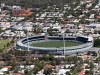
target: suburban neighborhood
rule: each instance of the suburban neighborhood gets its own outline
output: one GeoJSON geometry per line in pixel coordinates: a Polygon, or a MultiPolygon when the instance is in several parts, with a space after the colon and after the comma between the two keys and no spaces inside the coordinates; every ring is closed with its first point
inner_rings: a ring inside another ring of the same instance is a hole
{"type": "Polygon", "coordinates": [[[43,3],[39,0],[35,1],[37,0],[30,0],[31,1],[25,0],[14,0],[8,1],[4,0],[0,1],[0,75],[100,75],[100,0],[59,0],[55,2],[51,0],[47,0],[47,1],[43,0],[43,3]]]}

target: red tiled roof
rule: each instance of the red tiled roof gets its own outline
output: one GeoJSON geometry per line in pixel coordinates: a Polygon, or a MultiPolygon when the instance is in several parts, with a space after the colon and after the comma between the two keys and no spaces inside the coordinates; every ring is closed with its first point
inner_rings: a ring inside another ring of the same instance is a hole
{"type": "Polygon", "coordinates": [[[85,75],[84,72],[80,72],[79,75],[85,75]]]}
{"type": "Polygon", "coordinates": [[[23,10],[18,14],[14,14],[14,16],[25,16],[26,17],[32,15],[31,9],[27,9],[29,10],[23,10]]]}
{"type": "Polygon", "coordinates": [[[100,18],[100,16],[96,16],[96,18],[100,18]]]}
{"type": "Polygon", "coordinates": [[[14,73],[14,75],[24,75],[21,73],[14,73]]]}
{"type": "Polygon", "coordinates": [[[7,68],[11,69],[13,67],[11,66],[5,66],[5,68],[7,68]]]}

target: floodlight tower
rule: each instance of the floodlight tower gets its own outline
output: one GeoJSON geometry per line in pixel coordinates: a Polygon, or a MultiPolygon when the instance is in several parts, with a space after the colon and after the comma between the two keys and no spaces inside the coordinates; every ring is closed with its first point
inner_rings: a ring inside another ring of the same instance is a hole
{"type": "Polygon", "coordinates": [[[100,7],[100,0],[99,0],[98,4],[100,7]]]}
{"type": "Polygon", "coordinates": [[[63,46],[64,52],[63,50],[63,55],[65,55],[65,33],[63,33],[63,42],[64,48],[63,46]]]}
{"type": "Polygon", "coordinates": [[[26,51],[29,51],[29,45],[28,34],[28,29],[27,31],[27,42],[28,50],[26,51]]]}
{"type": "MultiPolygon", "coordinates": [[[[65,55],[65,32],[63,33],[63,49],[64,49],[64,51],[63,51],[63,55],[65,55]]],[[[62,3],[62,13],[64,11],[64,0],[63,0],[63,3],[62,3]]],[[[64,19],[64,16],[63,16],[63,19],[64,19]]],[[[63,15],[65,15],[63,14],[63,15]]]]}
{"type": "Polygon", "coordinates": [[[15,38],[15,49],[17,49],[17,32],[14,33],[16,33],[15,38]]]}
{"type": "Polygon", "coordinates": [[[48,23],[47,17],[48,15],[46,13],[45,19],[46,29],[45,40],[47,39],[48,31],[47,25],[48,23]]]}

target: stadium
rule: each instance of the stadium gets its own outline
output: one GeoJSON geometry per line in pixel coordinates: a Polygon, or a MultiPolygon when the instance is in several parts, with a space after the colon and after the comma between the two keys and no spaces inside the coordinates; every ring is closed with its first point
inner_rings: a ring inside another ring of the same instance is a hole
{"type": "Polygon", "coordinates": [[[62,54],[68,55],[77,53],[82,52],[84,52],[88,50],[92,47],[93,47],[93,41],[92,43],[93,39],[94,38],[81,36],[74,37],[70,37],[56,36],[45,36],[47,37],[43,36],[33,36],[31,37],[22,39],[18,41],[17,40],[16,47],[18,50],[25,50],[30,51],[28,50],[34,51],[38,51],[39,53],[52,54],[59,54],[64,55],[62,54]],[[68,45],[69,44],[71,45],[68,45]],[[61,45],[63,46],[60,46],[61,45]]]}

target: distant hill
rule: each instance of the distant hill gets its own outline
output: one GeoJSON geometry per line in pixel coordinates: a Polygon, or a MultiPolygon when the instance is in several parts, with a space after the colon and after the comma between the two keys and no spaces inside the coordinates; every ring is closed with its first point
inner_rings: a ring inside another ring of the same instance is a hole
{"type": "Polygon", "coordinates": [[[0,3],[5,3],[9,5],[14,5],[12,4],[24,6],[28,7],[26,6],[30,7],[35,5],[38,6],[51,5],[55,5],[53,4],[58,5],[62,5],[64,3],[70,3],[75,1],[75,2],[80,0],[0,0],[0,3]]]}

